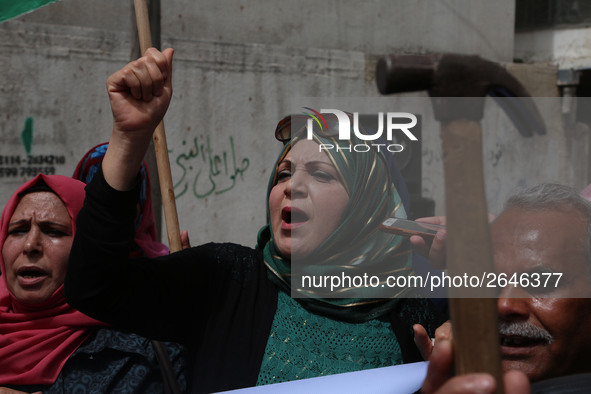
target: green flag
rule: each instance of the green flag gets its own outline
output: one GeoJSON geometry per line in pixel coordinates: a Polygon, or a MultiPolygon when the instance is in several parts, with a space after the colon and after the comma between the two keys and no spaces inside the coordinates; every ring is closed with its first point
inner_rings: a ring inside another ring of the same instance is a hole
{"type": "Polygon", "coordinates": [[[25,13],[30,12],[45,5],[58,1],[56,0],[0,0],[0,22],[16,17],[25,13]]]}

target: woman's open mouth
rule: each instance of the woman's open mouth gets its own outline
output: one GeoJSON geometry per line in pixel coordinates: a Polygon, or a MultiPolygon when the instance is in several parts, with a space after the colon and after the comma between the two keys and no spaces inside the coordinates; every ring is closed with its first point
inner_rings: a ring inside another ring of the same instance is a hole
{"type": "Polygon", "coordinates": [[[22,267],[17,270],[17,275],[19,284],[24,287],[29,287],[34,286],[40,283],[46,279],[48,275],[45,271],[37,267],[27,266],[29,267],[22,267]]]}
{"type": "Polygon", "coordinates": [[[290,230],[303,224],[309,220],[308,216],[301,210],[293,207],[284,207],[281,212],[282,228],[290,230]]]}

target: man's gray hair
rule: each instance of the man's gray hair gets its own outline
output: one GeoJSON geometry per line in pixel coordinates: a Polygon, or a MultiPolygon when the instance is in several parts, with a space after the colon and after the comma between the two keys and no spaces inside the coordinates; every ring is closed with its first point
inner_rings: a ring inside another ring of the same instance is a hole
{"type": "Polygon", "coordinates": [[[585,246],[587,255],[587,260],[591,263],[591,202],[582,197],[578,191],[571,187],[559,184],[551,183],[544,183],[524,189],[512,195],[507,199],[504,209],[517,208],[528,211],[537,210],[564,210],[570,208],[575,209],[581,213],[583,217],[587,222],[587,227],[586,242],[585,246]]]}

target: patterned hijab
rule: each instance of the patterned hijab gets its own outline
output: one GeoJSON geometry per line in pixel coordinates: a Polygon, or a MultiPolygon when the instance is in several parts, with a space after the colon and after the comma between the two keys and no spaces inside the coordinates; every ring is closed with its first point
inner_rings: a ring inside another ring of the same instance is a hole
{"type": "MultiPolygon", "coordinates": [[[[400,196],[391,181],[388,164],[384,156],[375,149],[371,149],[367,152],[356,152],[351,146],[365,143],[352,133],[351,140],[339,140],[316,132],[313,137],[318,144],[330,144],[344,149],[324,150],[340,175],[340,179],[349,195],[349,202],[340,225],[305,261],[304,274],[320,276],[345,273],[352,276],[367,273],[378,273],[383,276],[392,275],[409,275],[412,271],[412,257],[409,243],[402,237],[380,231],[377,226],[386,218],[395,216],[405,218],[406,214],[400,196]]],[[[332,298],[330,293],[292,288],[292,260],[281,257],[274,242],[270,219],[267,224],[259,231],[258,246],[263,252],[270,279],[287,292],[294,291],[304,298],[298,299],[309,309],[337,319],[349,321],[366,321],[388,313],[400,297],[407,293],[408,289],[397,289],[398,293],[389,295],[389,299],[377,298],[363,290],[351,288],[339,290],[339,298],[332,298]]],[[[292,133],[293,137],[284,147],[276,163],[268,185],[267,200],[273,187],[277,184],[277,168],[297,142],[306,138],[306,134],[301,132],[292,133]]],[[[271,217],[267,201],[267,218],[271,217]]]]}
{"type": "MultiPolygon", "coordinates": [[[[169,250],[166,245],[158,242],[153,210],[149,176],[146,163],[142,161],[140,172],[141,179],[140,200],[140,213],[136,221],[136,229],[134,239],[134,248],[131,253],[131,256],[143,256],[152,258],[168,254],[169,250]]],[[[101,164],[108,147],[108,143],[102,143],[89,150],[82,158],[79,162],[72,177],[81,181],[87,184],[91,181],[101,164]]]]}
{"type": "MultiPolygon", "coordinates": [[[[42,304],[33,305],[20,303],[9,289],[6,280],[4,260],[0,252],[0,268],[2,272],[0,279],[0,387],[7,384],[18,385],[31,385],[35,384],[46,385],[53,383],[71,354],[85,341],[89,334],[89,329],[103,324],[75,310],[66,303],[63,284],[42,304]]],[[[63,201],[72,219],[72,230],[75,234],[75,219],[82,206],[85,194],[83,183],[65,176],[40,174],[17,189],[4,208],[0,221],[0,251],[7,237],[8,224],[17,207],[23,193],[35,186],[43,183],[63,201]]]]}

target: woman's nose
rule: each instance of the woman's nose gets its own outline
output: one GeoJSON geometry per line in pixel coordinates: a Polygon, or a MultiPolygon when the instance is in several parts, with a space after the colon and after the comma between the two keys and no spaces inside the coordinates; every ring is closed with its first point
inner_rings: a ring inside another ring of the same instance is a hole
{"type": "Polygon", "coordinates": [[[38,228],[33,226],[27,234],[25,241],[24,247],[24,251],[26,254],[37,253],[42,250],[41,232],[38,228]]]}
{"type": "Polygon", "coordinates": [[[307,193],[307,189],[305,173],[302,171],[295,171],[291,176],[287,183],[285,191],[288,196],[293,197],[303,196],[307,193]]]}

